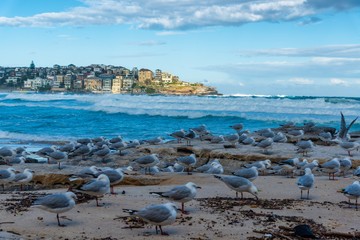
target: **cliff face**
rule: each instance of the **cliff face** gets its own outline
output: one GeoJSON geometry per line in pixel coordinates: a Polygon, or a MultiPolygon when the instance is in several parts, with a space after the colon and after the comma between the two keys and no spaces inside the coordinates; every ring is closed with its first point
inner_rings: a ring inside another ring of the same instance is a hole
{"type": "Polygon", "coordinates": [[[191,85],[187,86],[175,85],[170,85],[158,90],[161,94],[165,94],[184,95],[219,95],[219,94],[215,88],[202,85],[191,85]]]}

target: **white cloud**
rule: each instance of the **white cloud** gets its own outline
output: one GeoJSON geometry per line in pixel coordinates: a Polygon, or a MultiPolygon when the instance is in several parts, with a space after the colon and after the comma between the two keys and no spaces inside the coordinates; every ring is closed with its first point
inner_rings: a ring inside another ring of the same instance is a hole
{"type": "Polygon", "coordinates": [[[293,83],[297,85],[310,85],[314,84],[314,81],[309,79],[301,78],[293,78],[288,80],[290,81],[288,82],[293,83]]]}
{"type": "Polygon", "coordinates": [[[349,86],[349,82],[342,79],[335,78],[331,78],[333,79],[330,79],[330,85],[336,85],[349,86]]]}
{"type": "Polygon", "coordinates": [[[360,6],[360,1],[354,0],[277,0],[270,1],[258,0],[227,1],[219,0],[196,1],[194,0],[184,0],[180,1],[172,0],[134,0],[130,1],[116,0],[82,0],[84,6],[80,7],[76,7],[64,12],[47,12],[25,17],[20,16],[12,17],[0,17],[0,26],[27,27],[78,26],[95,25],[130,24],[140,28],[163,29],[171,30],[176,29],[185,29],[209,26],[232,25],[238,26],[244,24],[263,21],[275,22],[299,20],[306,24],[321,21],[316,15],[323,12],[331,12],[342,11],[360,6]]]}
{"type": "Polygon", "coordinates": [[[264,49],[249,51],[240,51],[239,54],[241,56],[275,56],[298,57],[317,57],[319,61],[330,61],[329,57],[334,58],[360,58],[360,44],[345,44],[341,45],[332,45],[324,46],[309,48],[286,48],[268,49],[264,49]]]}

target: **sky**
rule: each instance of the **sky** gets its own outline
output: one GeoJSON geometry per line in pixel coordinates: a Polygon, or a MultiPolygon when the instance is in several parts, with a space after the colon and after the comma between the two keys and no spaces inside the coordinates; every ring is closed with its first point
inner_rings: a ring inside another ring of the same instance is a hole
{"type": "Polygon", "coordinates": [[[32,59],[36,66],[48,67],[55,64],[84,66],[92,64],[102,64],[137,68],[159,69],[179,76],[182,81],[197,82],[216,87],[220,93],[227,94],[284,95],[309,96],[343,96],[360,97],[360,0],[172,0],[9,0],[0,0],[0,66],[6,67],[29,66],[32,59]]]}

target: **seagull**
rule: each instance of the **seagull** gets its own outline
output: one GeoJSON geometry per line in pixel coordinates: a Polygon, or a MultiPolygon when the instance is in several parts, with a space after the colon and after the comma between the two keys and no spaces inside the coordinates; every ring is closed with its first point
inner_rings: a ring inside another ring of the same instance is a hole
{"type": "Polygon", "coordinates": [[[45,147],[37,151],[35,154],[41,157],[46,157],[48,159],[48,163],[50,163],[49,160],[48,155],[47,157],[48,154],[53,152],[56,151],[56,147],[54,146],[50,146],[52,147],[45,147]]]}
{"type": "Polygon", "coordinates": [[[193,130],[200,138],[200,140],[202,140],[202,136],[206,135],[210,133],[207,129],[206,125],[203,124],[197,127],[193,128],[190,129],[193,130]]]}
{"type": "Polygon", "coordinates": [[[209,170],[214,166],[209,162],[210,163],[208,163],[196,168],[195,171],[198,172],[204,173],[205,172],[209,170]]]}
{"type": "Polygon", "coordinates": [[[342,112],[340,112],[341,116],[341,120],[340,129],[338,133],[338,138],[344,140],[346,140],[348,133],[348,132],[352,126],[356,121],[359,118],[357,117],[348,125],[350,126],[346,126],[346,123],[345,118],[342,112]]]}
{"type": "Polygon", "coordinates": [[[211,167],[203,173],[214,174],[222,174],[224,173],[224,169],[222,165],[219,161],[220,160],[216,159],[214,160],[210,163],[211,167]]]}
{"type": "Polygon", "coordinates": [[[266,160],[254,162],[255,163],[248,163],[244,165],[246,168],[250,168],[254,166],[257,167],[258,171],[262,171],[264,175],[266,169],[271,167],[271,161],[268,159],[266,159],[266,160]]]}
{"type": "Polygon", "coordinates": [[[14,180],[16,172],[16,170],[14,168],[10,167],[4,170],[0,170],[0,184],[2,184],[3,190],[4,192],[5,188],[5,184],[10,182],[14,180]]]}
{"type": "Polygon", "coordinates": [[[155,166],[160,163],[160,161],[157,154],[150,154],[152,155],[148,155],[138,158],[132,162],[138,165],[143,168],[145,168],[145,175],[146,173],[146,169],[147,167],[150,175],[150,168],[155,166]]]}
{"type": "Polygon", "coordinates": [[[164,143],[164,139],[161,137],[156,137],[156,138],[145,140],[144,141],[149,144],[152,145],[157,145],[162,144],[164,143]]]}
{"type": "Polygon", "coordinates": [[[302,198],[302,192],[303,190],[307,190],[307,199],[309,199],[309,190],[313,187],[314,183],[314,176],[310,168],[306,168],[305,171],[305,175],[302,176],[298,179],[297,184],[301,191],[301,200],[302,198]]]}
{"type": "Polygon", "coordinates": [[[344,193],[347,198],[348,196],[349,204],[350,206],[350,199],[355,199],[355,206],[357,210],[358,208],[357,203],[360,196],[360,185],[359,181],[355,181],[350,185],[345,188],[342,192],[344,193]]]}
{"type": "Polygon", "coordinates": [[[102,170],[96,166],[92,165],[94,166],[86,167],[82,169],[77,173],[71,175],[71,177],[70,181],[73,181],[79,179],[77,178],[81,178],[85,180],[91,180],[94,178],[98,177],[101,173],[102,170]]]}
{"type": "Polygon", "coordinates": [[[333,177],[332,180],[335,180],[335,173],[338,173],[340,168],[340,163],[338,159],[339,158],[333,158],[333,159],[324,163],[319,165],[320,168],[325,172],[329,173],[329,181],[330,179],[330,178],[331,173],[333,177]]]}
{"type": "Polygon", "coordinates": [[[301,169],[302,168],[306,165],[308,164],[308,160],[306,159],[304,159],[300,162],[299,160],[295,165],[296,167],[301,169]]]}
{"type": "Polygon", "coordinates": [[[309,169],[313,170],[319,166],[319,164],[318,160],[314,159],[316,160],[311,161],[313,162],[307,163],[303,166],[301,166],[302,171],[303,170],[307,168],[311,168],[309,169]]]}
{"type": "Polygon", "coordinates": [[[264,153],[266,153],[268,149],[272,147],[273,141],[273,139],[269,137],[259,142],[256,146],[260,147],[260,148],[264,149],[264,153]]]}
{"type": "Polygon", "coordinates": [[[73,152],[68,155],[71,156],[81,156],[83,161],[84,159],[85,161],[85,155],[87,155],[91,152],[93,148],[91,143],[86,143],[88,144],[84,144],[77,147],[76,148],[73,152]]]}
{"type": "Polygon", "coordinates": [[[261,136],[267,138],[273,138],[275,135],[275,133],[269,128],[265,129],[259,131],[261,132],[256,132],[261,136]]]}
{"type": "Polygon", "coordinates": [[[279,165],[280,163],[280,165],[284,164],[288,164],[289,165],[294,166],[299,162],[299,158],[295,157],[297,158],[293,158],[280,161],[279,165]]]}
{"type": "Polygon", "coordinates": [[[60,224],[59,217],[59,213],[62,213],[71,210],[75,205],[75,200],[77,199],[76,195],[72,192],[67,192],[65,193],[57,193],[49,195],[46,196],[39,199],[34,202],[33,207],[38,207],[44,210],[54,213],[58,214],[57,215],[58,226],[64,227],[65,225],[60,224]]]}
{"type": "Polygon", "coordinates": [[[20,184],[20,189],[22,192],[22,188],[23,184],[27,184],[28,183],[33,179],[33,175],[34,171],[29,169],[26,169],[22,172],[24,173],[19,173],[15,174],[15,178],[13,180],[14,183],[16,183],[20,184]]]}
{"type": "Polygon", "coordinates": [[[119,155],[121,155],[121,151],[126,149],[127,147],[127,143],[122,141],[120,141],[115,143],[114,143],[110,145],[110,149],[118,150],[119,151],[119,155]]]}
{"type": "Polygon", "coordinates": [[[239,123],[235,124],[229,127],[235,130],[236,131],[241,131],[243,128],[243,124],[242,123],[239,123]]]}
{"type": "Polygon", "coordinates": [[[181,203],[181,210],[183,214],[185,214],[184,207],[184,203],[188,202],[194,199],[196,195],[197,191],[196,189],[202,188],[200,187],[194,183],[190,182],[189,182],[184,185],[178,186],[177,186],[170,190],[165,192],[150,192],[150,194],[156,194],[162,196],[160,197],[168,198],[173,201],[176,201],[181,203]]]}
{"type": "Polygon", "coordinates": [[[241,142],[245,145],[251,145],[255,144],[255,139],[252,137],[247,137],[246,139],[241,142]]]}
{"type": "Polygon", "coordinates": [[[359,165],[355,171],[354,171],[353,175],[359,177],[360,177],[360,167],[359,165]]]}
{"type": "Polygon", "coordinates": [[[192,155],[182,157],[178,157],[176,160],[179,164],[184,166],[187,170],[187,171],[190,176],[190,168],[194,167],[197,161],[195,154],[190,154],[192,155]]]}
{"type": "Polygon", "coordinates": [[[120,142],[122,142],[123,141],[122,136],[119,135],[119,136],[113,138],[108,141],[112,144],[114,144],[120,142]]]}
{"type": "Polygon", "coordinates": [[[174,223],[176,219],[176,214],[177,208],[175,204],[173,203],[166,203],[164,204],[156,204],[150,205],[138,211],[137,210],[123,209],[123,211],[135,216],[139,217],[148,223],[156,226],[156,235],[158,232],[158,227],[159,227],[161,235],[168,235],[167,233],[162,231],[162,226],[169,225],[174,223]]]}
{"type": "Polygon", "coordinates": [[[0,148],[0,157],[4,159],[6,162],[8,164],[10,160],[11,159],[16,156],[16,152],[13,150],[7,147],[4,147],[0,148]]]}
{"type": "Polygon", "coordinates": [[[102,159],[100,160],[103,162],[105,162],[105,158],[109,155],[110,155],[110,151],[111,152],[108,146],[106,145],[101,145],[103,146],[99,149],[94,151],[93,154],[102,159]]]}
{"type": "Polygon", "coordinates": [[[233,145],[234,147],[236,144],[237,142],[238,144],[239,136],[237,133],[233,134],[224,136],[225,141],[227,141],[233,145]]]}
{"type": "Polygon", "coordinates": [[[100,174],[97,178],[75,188],[74,191],[76,191],[84,193],[95,197],[97,206],[99,207],[98,198],[99,197],[103,196],[105,194],[110,192],[110,181],[107,175],[103,174],[100,174]]]}
{"type": "Polygon", "coordinates": [[[304,131],[302,130],[292,129],[294,130],[291,130],[287,132],[287,136],[291,138],[292,139],[297,140],[301,139],[304,134],[304,131]]]}
{"type": "Polygon", "coordinates": [[[210,141],[210,143],[217,144],[225,142],[225,140],[223,136],[221,135],[217,136],[213,136],[210,141]]]}
{"type": "Polygon", "coordinates": [[[275,136],[273,137],[273,141],[276,142],[281,143],[285,143],[287,142],[287,138],[285,134],[281,132],[277,132],[275,136]]]}
{"type": "Polygon", "coordinates": [[[50,159],[58,162],[58,169],[61,169],[61,165],[60,167],[61,161],[64,161],[68,159],[68,155],[64,152],[58,151],[53,151],[55,152],[46,153],[45,155],[49,157],[50,159]]]}
{"type": "Polygon", "coordinates": [[[351,156],[351,151],[357,150],[358,151],[360,147],[360,144],[357,142],[351,142],[345,141],[341,141],[339,144],[340,147],[347,151],[349,156],[351,157],[352,155],[351,156]]]}
{"type": "Polygon", "coordinates": [[[195,138],[196,136],[195,130],[194,132],[192,129],[189,129],[189,132],[185,134],[184,139],[186,140],[187,146],[190,146],[191,144],[191,140],[195,138]]]}
{"type": "Polygon", "coordinates": [[[320,140],[321,140],[327,144],[331,142],[332,138],[332,134],[329,132],[322,132],[318,134],[320,135],[319,136],[320,140]]]}
{"type": "Polygon", "coordinates": [[[305,140],[301,141],[300,141],[295,145],[298,147],[297,152],[299,153],[303,153],[303,157],[304,155],[305,157],[310,150],[311,152],[314,147],[314,145],[312,141],[310,140],[303,141],[305,140]]]}
{"type": "Polygon", "coordinates": [[[339,160],[340,164],[340,169],[343,173],[344,178],[346,174],[346,171],[350,169],[352,166],[352,161],[349,157],[345,157],[345,158],[339,160]]]}
{"type": "Polygon", "coordinates": [[[239,139],[238,142],[241,143],[249,136],[245,133],[241,133],[243,134],[237,134],[239,135],[239,139]]]}
{"type": "Polygon", "coordinates": [[[177,163],[174,163],[173,169],[174,167],[174,172],[183,172],[185,169],[186,168],[182,165],[177,163]]]}
{"type": "Polygon", "coordinates": [[[171,137],[176,138],[178,143],[181,143],[182,139],[184,139],[186,134],[186,132],[182,129],[178,131],[176,131],[170,134],[171,137]]]}
{"type": "Polygon", "coordinates": [[[254,196],[255,196],[256,200],[258,200],[257,193],[258,195],[258,191],[256,187],[252,182],[245,178],[236,176],[216,175],[214,175],[214,177],[222,181],[231,189],[236,191],[236,197],[238,197],[238,192],[242,193],[241,194],[241,198],[243,198],[243,192],[248,192],[254,196]]]}
{"type": "Polygon", "coordinates": [[[68,143],[60,147],[59,146],[59,151],[64,152],[70,153],[71,152],[75,150],[76,144],[73,142],[69,142],[71,143],[68,143]]]}
{"type": "Polygon", "coordinates": [[[253,166],[249,168],[245,168],[239,169],[232,173],[234,175],[239,177],[243,177],[251,181],[254,181],[258,176],[258,170],[256,166],[253,166]]]}
{"type": "Polygon", "coordinates": [[[84,145],[86,145],[93,142],[92,141],[90,138],[83,138],[81,139],[77,139],[76,141],[81,144],[84,145]]]}
{"type": "Polygon", "coordinates": [[[101,174],[106,174],[104,175],[108,176],[110,183],[110,193],[112,194],[116,194],[114,191],[114,186],[120,183],[124,178],[124,173],[122,169],[123,168],[111,169],[113,168],[108,168],[106,169],[102,169],[101,174]]]}

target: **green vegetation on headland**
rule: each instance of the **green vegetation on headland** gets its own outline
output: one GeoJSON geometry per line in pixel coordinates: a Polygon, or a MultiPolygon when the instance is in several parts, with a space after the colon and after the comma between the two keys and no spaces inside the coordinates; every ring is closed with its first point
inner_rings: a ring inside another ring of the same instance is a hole
{"type": "Polygon", "coordinates": [[[103,65],[94,64],[89,66],[79,67],[72,64],[65,66],[54,65],[53,67],[38,67],[32,62],[30,67],[0,67],[0,89],[10,91],[14,90],[21,91],[54,92],[98,93],[133,94],[196,95],[219,95],[216,89],[205,85],[201,83],[190,83],[182,80],[177,76],[159,69],[154,72],[148,69],[143,68],[139,70],[135,67],[131,70],[121,66],[103,65]]]}

